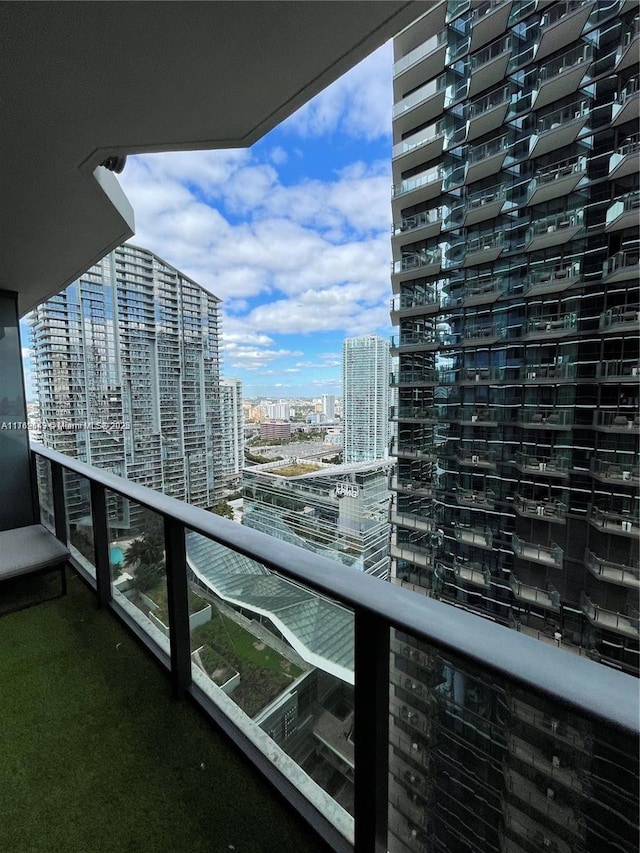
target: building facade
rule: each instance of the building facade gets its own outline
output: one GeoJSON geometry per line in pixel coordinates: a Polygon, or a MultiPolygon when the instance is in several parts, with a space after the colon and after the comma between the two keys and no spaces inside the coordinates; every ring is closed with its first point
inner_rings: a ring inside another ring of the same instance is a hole
{"type": "MultiPolygon", "coordinates": [[[[42,422],[42,441],[48,446],[172,496],[206,508],[215,503],[220,487],[219,300],[149,251],[128,244],[117,248],[62,292],[36,308],[31,317],[35,384],[42,422]]],[[[70,519],[87,509],[79,496],[76,507],[70,506],[70,519]]],[[[120,520],[125,529],[128,524],[124,507],[120,520]]]]}
{"type": "MultiPolygon", "coordinates": [[[[638,418],[638,149],[638,5],[624,2],[462,2],[438,2],[395,39],[393,143],[392,320],[395,326],[391,455],[396,458],[391,547],[393,580],[551,644],[634,674],[638,672],[639,513],[638,418]]],[[[636,794],[617,782],[625,776],[624,751],[598,729],[572,717],[569,707],[553,714],[522,691],[399,633],[392,640],[390,850],[399,853],[516,853],[541,849],[559,851],[633,850],[637,841],[626,830],[636,794]],[[606,815],[611,807],[624,817],[613,827],[606,815]]]]}
{"type": "Polygon", "coordinates": [[[348,567],[385,579],[389,577],[388,537],[390,493],[388,487],[388,462],[334,465],[289,459],[243,469],[244,524],[332,559],[348,567]]]}
{"type": "Polygon", "coordinates": [[[343,344],[343,362],[342,366],[343,392],[344,463],[368,461],[385,458],[388,454],[389,424],[389,379],[390,367],[389,346],[387,341],[375,335],[347,338],[343,344]]]}
{"type": "Polygon", "coordinates": [[[393,175],[393,323],[398,327],[391,352],[398,356],[396,425],[397,484],[393,551],[397,576],[426,588],[446,600],[523,631],[561,639],[629,672],[638,667],[638,427],[638,5],[621,3],[490,3],[440,3],[396,39],[393,175]]]}
{"type": "Polygon", "coordinates": [[[238,379],[222,379],[220,384],[220,475],[228,486],[239,480],[244,462],[244,412],[242,396],[242,382],[238,379]]]}

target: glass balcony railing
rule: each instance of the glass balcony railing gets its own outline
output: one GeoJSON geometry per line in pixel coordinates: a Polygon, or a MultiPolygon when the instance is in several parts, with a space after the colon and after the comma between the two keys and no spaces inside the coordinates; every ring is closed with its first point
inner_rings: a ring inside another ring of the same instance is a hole
{"type": "Polygon", "coordinates": [[[630,561],[630,565],[620,564],[600,558],[587,549],[585,553],[585,565],[590,572],[598,578],[604,581],[632,587],[640,587],[640,567],[637,560],[630,561]]]}
{"type": "Polygon", "coordinates": [[[613,482],[626,483],[630,484],[637,483],[640,479],[640,465],[634,463],[627,460],[619,461],[615,458],[595,456],[591,458],[590,471],[601,479],[613,482]]]}
{"type": "Polygon", "coordinates": [[[482,342],[483,340],[506,336],[506,327],[498,323],[484,325],[478,324],[469,324],[463,328],[460,337],[462,342],[469,344],[473,342],[482,342]]]}
{"type": "Polygon", "coordinates": [[[527,230],[525,239],[528,243],[535,238],[540,236],[571,229],[581,227],[583,223],[583,209],[578,209],[557,214],[545,217],[538,221],[533,223],[527,230]]]}
{"type": "Polygon", "coordinates": [[[543,83],[567,71],[591,60],[593,56],[593,50],[591,46],[582,44],[575,48],[543,65],[539,69],[539,82],[543,83]]]}
{"type": "Polygon", "coordinates": [[[519,369],[518,378],[531,380],[556,379],[567,379],[576,377],[576,365],[568,363],[561,363],[559,364],[532,364],[526,365],[519,369]]]}
{"type": "Polygon", "coordinates": [[[430,224],[442,223],[443,218],[444,208],[438,208],[422,212],[404,218],[398,222],[392,224],[392,235],[396,235],[424,227],[430,224]]]}
{"type": "Polygon", "coordinates": [[[467,118],[470,120],[475,119],[493,109],[509,102],[511,95],[511,87],[506,85],[478,99],[471,102],[467,105],[467,118]]]}
{"type": "Polygon", "coordinates": [[[557,500],[528,498],[516,493],[514,496],[514,505],[516,509],[521,515],[539,518],[546,520],[561,520],[566,517],[567,505],[557,500]]]}
{"type": "Polygon", "coordinates": [[[466,254],[472,254],[478,252],[488,251],[504,247],[506,243],[505,235],[504,231],[499,231],[470,238],[465,242],[466,250],[466,254]]]}
{"type": "Polygon", "coordinates": [[[392,274],[396,274],[428,266],[440,264],[442,257],[440,249],[426,250],[405,255],[398,261],[392,264],[391,270],[392,274]]]}
{"type": "Polygon", "coordinates": [[[481,529],[469,526],[457,525],[454,529],[454,538],[459,542],[464,544],[475,545],[485,548],[491,548],[493,543],[493,534],[491,530],[487,528],[481,529]]]}
{"type": "Polygon", "coordinates": [[[421,368],[423,369],[405,370],[400,370],[390,375],[390,385],[395,386],[405,384],[434,383],[438,381],[438,374],[435,368],[421,368]]]}
{"type": "Polygon", "coordinates": [[[597,375],[601,378],[628,378],[638,382],[637,377],[640,377],[640,362],[635,360],[631,361],[607,360],[598,363],[597,368],[597,375]]]}
{"type": "Polygon", "coordinates": [[[435,288],[426,288],[424,292],[416,293],[406,293],[400,294],[392,299],[390,303],[390,311],[396,312],[434,305],[439,305],[439,300],[435,288]]]}
{"type": "Polygon", "coordinates": [[[439,121],[405,138],[393,146],[392,153],[392,157],[395,158],[421,147],[445,135],[446,121],[439,121]]]}
{"type": "Polygon", "coordinates": [[[455,493],[456,499],[459,505],[468,506],[473,506],[483,508],[493,508],[495,504],[495,493],[491,490],[478,490],[458,488],[455,493]]]}
{"type": "Polygon", "coordinates": [[[575,263],[569,266],[561,266],[529,271],[525,293],[537,287],[558,286],[568,286],[573,282],[578,280],[581,276],[581,268],[580,263],[575,263]]]}
{"type": "Polygon", "coordinates": [[[550,584],[547,590],[523,583],[512,573],[510,577],[510,587],[515,597],[519,600],[538,605],[547,609],[559,610],[561,601],[558,591],[550,584]]]}
{"type": "Polygon", "coordinates": [[[631,305],[617,306],[609,309],[601,314],[599,322],[600,329],[606,329],[613,326],[619,327],[623,327],[627,326],[631,328],[636,329],[640,320],[640,305],[636,304],[631,305]]]}
{"type": "Polygon", "coordinates": [[[440,411],[434,407],[413,406],[402,405],[390,407],[390,419],[402,421],[405,420],[413,420],[422,422],[435,423],[440,422],[441,416],[440,411]]]}
{"type": "Polygon", "coordinates": [[[589,519],[591,523],[605,532],[610,532],[630,534],[636,537],[640,535],[640,517],[637,510],[632,510],[624,511],[596,506],[591,506],[589,514],[589,519]]]}
{"type": "Polygon", "coordinates": [[[505,5],[505,0],[482,0],[481,2],[473,6],[473,9],[471,17],[473,24],[476,24],[486,16],[497,10],[499,8],[505,5]]]}
{"type": "MultiPolygon", "coordinates": [[[[528,319],[525,326],[525,334],[547,333],[554,332],[573,331],[577,330],[578,320],[578,315],[574,312],[567,312],[566,314],[560,315],[542,315],[528,319]]],[[[552,367],[557,367],[557,364],[552,367]]]]}
{"type": "Polygon", "coordinates": [[[609,163],[609,173],[613,172],[615,168],[628,157],[637,153],[640,149],[640,134],[635,134],[630,137],[612,153],[609,163]]]}
{"type": "Polygon", "coordinates": [[[624,614],[614,611],[608,610],[593,602],[585,593],[581,593],[581,608],[591,622],[605,629],[611,630],[618,633],[636,638],[640,635],[640,618],[637,609],[631,607],[628,614],[624,614]]]}
{"type": "Polygon", "coordinates": [[[593,425],[597,427],[602,427],[618,431],[630,431],[640,427],[640,415],[631,411],[627,412],[621,411],[595,411],[593,414],[593,425]]]}
{"type": "Polygon", "coordinates": [[[570,105],[552,111],[539,119],[537,129],[537,134],[542,134],[556,129],[576,119],[589,116],[590,112],[590,107],[589,102],[585,100],[577,101],[570,105]]]}
{"type": "Polygon", "coordinates": [[[413,108],[427,99],[443,91],[446,87],[446,74],[428,82],[395,104],[393,108],[393,117],[394,119],[408,110],[413,108]]]}
{"type": "Polygon", "coordinates": [[[460,289],[456,291],[456,296],[448,296],[443,301],[443,307],[455,306],[463,304],[467,300],[506,293],[508,284],[508,280],[503,277],[482,277],[484,278],[468,279],[460,289]]]}
{"type": "Polygon", "coordinates": [[[392,190],[393,196],[397,197],[422,187],[442,180],[444,176],[444,171],[441,166],[437,168],[429,170],[410,178],[405,179],[398,185],[393,185],[392,190]]]}
{"type": "Polygon", "coordinates": [[[512,536],[512,548],[515,554],[523,559],[558,567],[562,567],[563,559],[564,555],[562,549],[554,543],[547,545],[543,545],[536,543],[531,543],[521,539],[514,533],[512,536]]]}
{"type": "Polygon", "coordinates": [[[411,331],[401,332],[399,336],[391,336],[390,343],[391,348],[419,346],[423,346],[427,347],[438,346],[442,341],[442,334],[434,330],[429,330],[425,331],[411,331]]]}
{"type": "Polygon", "coordinates": [[[447,31],[444,29],[439,31],[437,35],[431,37],[396,61],[393,66],[393,73],[394,77],[416,64],[429,55],[435,52],[439,48],[447,43],[447,31]]]}
{"type": "Polygon", "coordinates": [[[557,455],[553,455],[548,457],[543,457],[522,452],[517,452],[515,455],[516,464],[522,469],[534,473],[545,473],[549,475],[555,474],[565,476],[568,474],[570,467],[569,458],[557,455]]]}
{"type": "Polygon", "coordinates": [[[637,96],[640,89],[640,77],[635,77],[630,79],[625,87],[621,90],[620,94],[614,103],[621,107],[623,107],[628,101],[637,96]]]}
{"type": "Polygon", "coordinates": [[[469,194],[464,205],[465,211],[470,211],[475,210],[489,204],[499,201],[505,201],[507,196],[506,186],[502,185],[491,187],[469,194]]]}
{"type": "Polygon", "coordinates": [[[532,183],[532,189],[542,186],[572,175],[585,172],[587,167],[587,160],[586,156],[579,156],[581,157],[565,159],[557,162],[540,170],[534,175],[534,179],[532,183]]]}
{"type": "Polygon", "coordinates": [[[540,23],[541,30],[556,23],[585,4],[588,0],[579,0],[579,3],[574,0],[565,0],[544,11],[540,23]]]}
{"type": "Polygon", "coordinates": [[[470,451],[464,450],[452,458],[459,460],[461,466],[482,467],[495,467],[497,458],[495,452],[483,450],[472,450],[470,451]]]}
{"type": "Polygon", "coordinates": [[[477,426],[492,425],[496,424],[499,420],[499,410],[495,408],[484,407],[477,409],[473,409],[462,407],[456,411],[456,419],[459,423],[477,425],[477,426]]]}
{"type": "Polygon", "coordinates": [[[474,164],[501,153],[506,153],[509,147],[508,136],[504,136],[493,139],[481,144],[469,148],[467,155],[469,164],[474,164]]]}
{"type": "Polygon", "coordinates": [[[614,201],[612,205],[607,209],[606,216],[606,225],[610,225],[617,219],[624,214],[633,212],[637,216],[640,211],[640,191],[634,191],[614,201]]]}
{"type": "Polygon", "coordinates": [[[518,423],[523,426],[529,428],[569,428],[573,422],[573,412],[571,411],[557,409],[547,410],[543,409],[539,410],[524,409],[518,413],[518,423]]]}
{"type": "Polygon", "coordinates": [[[471,72],[476,70],[502,54],[510,50],[512,45],[512,41],[511,36],[506,36],[489,45],[473,55],[470,61],[471,72]]]}
{"type": "MultiPolygon", "coordinates": [[[[176,698],[188,697],[244,751],[286,798],[313,814],[314,825],[331,847],[365,853],[376,848],[376,838],[391,850],[399,837],[416,842],[409,823],[417,790],[433,790],[433,781],[445,770],[468,783],[470,769],[441,761],[429,740],[430,731],[451,731],[469,752],[505,742],[504,723],[510,713],[531,722],[531,746],[564,737],[561,761],[578,761],[589,775],[590,735],[597,737],[597,749],[605,751],[620,790],[615,807],[625,818],[611,830],[603,823],[598,842],[604,850],[628,828],[630,850],[637,835],[637,809],[632,794],[638,771],[634,747],[639,727],[637,683],[624,674],[552,648],[459,609],[380,580],[47,449],[38,447],[35,453],[50,462],[55,491],[63,469],[89,485],[93,539],[80,546],[93,557],[93,576],[74,555],[71,566],[94,587],[100,604],[126,623],[169,673],[176,698]],[[131,528],[125,514],[133,512],[144,526],[145,553],[161,554],[149,576],[134,569],[131,588],[110,564],[110,544],[131,528]],[[265,648],[271,666],[260,670],[258,661],[265,648]],[[540,721],[543,738],[536,738],[536,720],[540,721]],[[576,731],[576,746],[564,736],[576,731]],[[301,690],[306,698],[304,708],[297,703],[301,690]]],[[[434,565],[427,534],[390,547],[418,571],[434,565]]],[[[428,822],[438,819],[455,834],[460,825],[449,798],[428,800],[428,822]]],[[[83,493],[73,490],[53,502],[74,527],[88,508],[77,503],[78,517],[71,512],[83,493]]],[[[538,562],[557,565],[556,549],[522,543],[514,536],[514,549],[535,548],[538,562]]],[[[590,783],[578,808],[585,814],[591,804],[590,783]]],[[[496,808],[512,789],[507,782],[496,793],[496,808]]],[[[56,531],[66,530],[66,518],[54,518],[56,531]]],[[[486,767],[485,751],[477,759],[486,767]]],[[[486,796],[486,784],[477,793],[486,796]]]]}
{"type": "Polygon", "coordinates": [[[640,262],[640,252],[636,249],[621,250],[605,261],[603,265],[603,277],[622,274],[626,271],[635,272],[640,262]]]}

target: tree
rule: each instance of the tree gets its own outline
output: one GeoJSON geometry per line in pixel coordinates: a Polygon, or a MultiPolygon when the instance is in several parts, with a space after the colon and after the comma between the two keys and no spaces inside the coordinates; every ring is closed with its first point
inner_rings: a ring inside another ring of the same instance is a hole
{"type": "Polygon", "coordinates": [[[134,568],[139,565],[144,564],[148,565],[161,563],[163,555],[163,551],[162,547],[158,541],[154,541],[153,537],[149,538],[145,537],[134,540],[130,543],[124,555],[124,563],[127,567],[134,568]]]}
{"type": "Polygon", "coordinates": [[[158,564],[152,564],[142,563],[137,566],[134,576],[137,588],[141,592],[147,592],[157,585],[163,574],[162,566],[158,564]]]}
{"type": "Polygon", "coordinates": [[[229,503],[225,500],[221,500],[217,505],[213,507],[211,511],[216,514],[220,516],[224,517],[230,520],[234,520],[234,515],[233,510],[229,503]]]}

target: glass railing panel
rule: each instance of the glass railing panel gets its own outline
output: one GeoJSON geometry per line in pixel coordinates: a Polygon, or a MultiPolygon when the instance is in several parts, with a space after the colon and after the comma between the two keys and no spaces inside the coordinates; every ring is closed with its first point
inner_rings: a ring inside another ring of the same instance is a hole
{"type": "Polygon", "coordinates": [[[444,90],[446,86],[446,75],[441,76],[428,82],[395,104],[393,110],[393,117],[395,118],[407,110],[412,108],[426,99],[435,95],[444,90]]]}
{"type": "Polygon", "coordinates": [[[508,139],[508,135],[503,136],[469,148],[467,154],[469,163],[472,164],[488,158],[502,152],[506,152],[509,146],[508,139]]]}
{"type": "Polygon", "coordinates": [[[589,115],[590,111],[590,106],[588,100],[581,100],[562,108],[554,110],[539,119],[537,131],[540,134],[556,129],[569,122],[589,115]]]}
{"type": "Polygon", "coordinates": [[[447,30],[443,29],[420,45],[418,46],[394,63],[393,70],[394,77],[396,76],[434,51],[447,42],[447,30]]]}
{"type": "MultiPolygon", "coordinates": [[[[205,537],[186,530],[192,670],[194,683],[293,783],[347,838],[353,834],[354,712],[354,616],[351,610],[205,537]]],[[[358,568],[357,562],[346,542],[343,551],[335,555],[347,572],[358,568]]],[[[282,525],[281,538],[296,542],[294,518],[285,531],[282,525]]],[[[317,537],[318,551],[324,554],[322,524],[318,522],[317,537]]],[[[264,521],[274,534],[274,519],[264,521]]]]}
{"type": "Polygon", "coordinates": [[[621,270],[636,266],[640,263],[640,251],[637,249],[619,251],[610,258],[605,261],[603,265],[603,275],[610,275],[621,270]]]}
{"type": "Polygon", "coordinates": [[[506,51],[511,49],[511,37],[507,36],[486,47],[472,56],[470,62],[472,72],[491,60],[496,58],[506,51]]]}
{"type": "Polygon", "coordinates": [[[592,47],[588,45],[580,45],[539,68],[539,78],[540,82],[545,82],[553,77],[587,61],[591,60],[593,53],[592,47]]]}
{"type": "MultiPolygon", "coordinates": [[[[449,850],[487,850],[518,851],[540,849],[560,851],[587,849],[588,840],[597,838],[597,849],[633,850],[637,825],[636,797],[638,765],[637,752],[627,749],[619,731],[533,689],[404,632],[392,630],[390,658],[389,808],[388,849],[408,851],[449,850]],[[608,818],[611,808],[621,817],[614,822],[608,818]]],[[[470,573],[441,566],[425,583],[427,595],[442,594],[459,606],[471,610],[491,594],[470,573]]],[[[572,659],[565,650],[548,649],[569,667],[572,659]]],[[[508,628],[496,628],[509,643],[508,628]]],[[[560,643],[550,636],[546,642],[554,647],[560,643]]]]}
{"type": "Polygon", "coordinates": [[[79,563],[89,577],[94,579],[96,575],[93,532],[93,520],[90,491],[90,483],[88,479],[70,471],[65,471],[63,476],[68,539],[68,546],[73,556],[79,563]]]}
{"type": "Polygon", "coordinates": [[[50,462],[42,457],[35,455],[36,475],[40,513],[40,522],[46,527],[53,532],[55,528],[55,522],[53,500],[53,495],[50,462]]]}
{"type": "Polygon", "coordinates": [[[509,86],[505,86],[487,95],[468,104],[468,119],[476,118],[486,112],[500,105],[509,101],[511,90],[509,86]]]}
{"type": "Polygon", "coordinates": [[[400,184],[392,186],[392,192],[395,197],[411,191],[425,185],[436,182],[443,179],[444,174],[442,168],[438,167],[410,178],[403,180],[400,184]]]}
{"type": "Polygon", "coordinates": [[[170,634],[163,517],[134,502],[107,490],[106,496],[109,546],[109,560],[112,596],[115,605],[122,610],[165,652],[169,652],[169,640],[170,634]]]}

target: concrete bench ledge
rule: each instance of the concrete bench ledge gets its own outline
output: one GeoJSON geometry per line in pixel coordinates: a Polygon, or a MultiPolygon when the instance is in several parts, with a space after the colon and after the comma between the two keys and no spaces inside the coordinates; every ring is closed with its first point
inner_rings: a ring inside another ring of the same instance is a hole
{"type": "Polygon", "coordinates": [[[36,524],[4,531],[0,531],[0,580],[21,576],[49,568],[54,568],[61,565],[70,558],[70,552],[54,535],[41,524],[36,524]]]}

